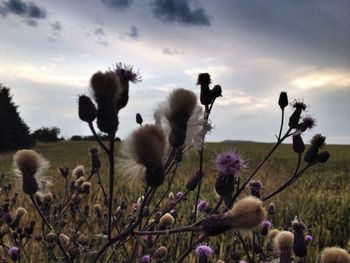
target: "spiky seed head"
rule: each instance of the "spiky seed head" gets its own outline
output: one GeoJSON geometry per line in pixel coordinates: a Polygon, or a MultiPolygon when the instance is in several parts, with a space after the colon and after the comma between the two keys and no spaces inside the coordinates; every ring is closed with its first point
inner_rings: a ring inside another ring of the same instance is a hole
{"type": "Polygon", "coordinates": [[[80,179],[79,178],[84,176],[85,174],[85,169],[83,165],[79,165],[77,166],[76,166],[72,172],[72,174],[76,179],[80,179]]]}
{"type": "Polygon", "coordinates": [[[323,250],[321,254],[321,263],[350,263],[350,254],[344,249],[337,247],[328,247],[323,250]]]}
{"type": "Polygon", "coordinates": [[[233,209],[227,212],[232,224],[232,228],[238,229],[247,230],[253,229],[260,225],[266,217],[266,213],[263,207],[262,201],[255,197],[250,196],[241,199],[234,205],[233,209]]]}
{"type": "Polygon", "coordinates": [[[34,195],[39,189],[38,183],[36,179],[36,175],[40,175],[43,169],[47,168],[48,162],[39,154],[33,150],[18,150],[14,156],[14,166],[17,172],[22,175],[23,181],[23,192],[29,195],[34,195]]]}
{"type": "Polygon", "coordinates": [[[289,251],[293,249],[294,234],[289,231],[280,231],[276,236],[274,239],[274,242],[279,251],[289,251]]]}
{"type": "Polygon", "coordinates": [[[86,180],[84,176],[82,176],[78,178],[75,182],[75,187],[78,188],[83,184],[86,180]]]}
{"type": "Polygon", "coordinates": [[[288,97],[286,92],[281,92],[280,94],[278,103],[280,107],[283,110],[287,105],[288,107],[288,97]]]}
{"type": "Polygon", "coordinates": [[[78,101],[78,110],[79,118],[83,121],[90,123],[94,121],[96,119],[97,115],[97,110],[94,104],[90,98],[91,97],[89,97],[85,95],[80,95],[78,101]]]}
{"type": "Polygon", "coordinates": [[[308,129],[312,129],[316,124],[316,120],[310,115],[305,115],[307,116],[303,117],[301,122],[298,126],[298,130],[300,130],[302,132],[306,131],[308,129]]]}
{"type": "Polygon", "coordinates": [[[126,146],[131,154],[131,155],[136,162],[142,165],[146,168],[145,176],[145,180],[148,185],[153,187],[157,187],[163,183],[164,177],[164,167],[163,160],[165,155],[166,147],[166,140],[165,135],[161,127],[154,125],[149,125],[149,124],[140,127],[133,132],[128,140],[127,139],[126,146]]]}
{"type": "Polygon", "coordinates": [[[321,135],[322,134],[318,134],[314,135],[310,142],[312,146],[318,149],[322,148],[325,144],[326,137],[321,135]]]}

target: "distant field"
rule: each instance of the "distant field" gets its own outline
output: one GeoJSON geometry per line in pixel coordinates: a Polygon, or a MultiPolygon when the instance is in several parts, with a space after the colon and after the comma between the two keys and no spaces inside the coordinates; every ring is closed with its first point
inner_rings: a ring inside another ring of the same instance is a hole
{"type": "MultiPolygon", "coordinates": [[[[272,199],[277,208],[275,216],[272,220],[275,227],[281,228],[288,227],[295,216],[299,216],[308,226],[310,232],[314,239],[310,247],[310,262],[315,262],[316,255],[324,246],[337,245],[346,248],[350,237],[350,146],[327,145],[326,149],[331,153],[331,159],[325,164],[314,167],[305,174],[301,180],[281,194],[272,199]]],[[[64,142],[39,144],[35,149],[50,161],[50,168],[47,174],[53,185],[52,190],[56,195],[63,195],[64,182],[55,169],[60,165],[64,165],[72,169],[80,163],[90,170],[90,161],[88,153],[89,146],[95,146],[95,142],[76,142],[66,141],[64,142]]],[[[233,148],[240,152],[247,159],[251,171],[264,156],[265,152],[271,148],[271,144],[255,143],[240,143],[234,144],[210,143],[206,145],[204,170],[206,175],[203,185],[201,199],[205,199],[214,204],[216,197],[213,187],[213,183],[215,179],[215,173],[212,162],[216,152],[220,152],[222,149],[233,148]]],[[[293,171],[296,161],[296,156],[293,152],[290,145],[282,145],[255,177],[264,183],[263,195],[268,194],[287,179],[293,171]]],[[[11,174],[12,160],[12,154],[2,154],[0,158],[0,189],[10,182],[15,183],[16,190],[20,193],[19,204],[24,206],[32,214],[31,205],[21,191],[21,186],[11,174]]],[[[184,187],[187,180],[197,169],[197,153],[193,150],[185,156],[176,177],[173,192],[184,191],[184,187]]],[[[117,163],[116,168],[118,175],[116,182],[116,195],[119,200],[123,195],[131,204],[141,193],[141,187],[138,180],[126,180],[120,177],[120,171],[117,163]]],[[[221,252],[225,251],[225,243],[230,237],[223,235],[210,241],[213,245],[218,244],[221,252]]],[[[188,218],[192,208],[180,207],[179,212],[184,221],[188,218]]],[[[192,206],[195,194],[193,192],[187,200],[186,205],[192,206]]],[[[107,164],[105,156],[101,153],[103,163],[107,164]]],[[[90,198],[94,199],[99,193],[93,193],[90,198]]],[[[157,191],[159,195],[165,190],[161,189],[157,191]]],[[[248,175],[249,171],[241,175],[244,177],[248,175]]],[[[104,169],[103,174],[107,174],[104,169]]]]}

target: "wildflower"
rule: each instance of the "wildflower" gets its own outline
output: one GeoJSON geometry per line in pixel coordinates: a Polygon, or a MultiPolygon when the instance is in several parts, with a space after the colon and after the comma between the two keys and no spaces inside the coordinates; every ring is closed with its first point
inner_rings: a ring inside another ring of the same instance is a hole
{"type": "Polygon", "coordinates": [[[281,92],[280,94],[278,103],[282,111],[283,109],[284,111],[284,109],[288,104],[288,100],[287,93],[285,92],[281,92]]]}
{"type": "Polygon", "coordinates": [[[239,172],[243,170],[246,166],[245,161],[241,156],[232,150],[227,150],[217,155],[214,161],[215,167],[218,172],[218,175],[215,182],[215,189],[217,193],[221,196],[227,196],[233,193],[234,190],[235,176],[239,176],[239,172]]]}
{"type": "Polygon", "coordinates": [[[249,196],[239,200],[231,210],[223,214],[213,215],[205,219],[199,223],[199,228],[205,233],[210,236],[214,236],[222,233],[230,229],[235,229],[250,230],[255,228],[260,225],[265,218],[265,211],[262,205],[262,201],[252,196],[249,196]]]}
{"type": "Polygon", "coordinates": [[[304,223],[296,218],[296,219],[293,220],[292,225],[292,229],[294,234],[293,249],[294,253],[299,257],[303,257],[307,255],[307,244],[305,238],[305,233],[306,227],[304,223]]]}
{"type": "Polygon", "coordinates": [[[294,152],[295,152],[300,154],[304,152],[305,148],[305,146],[301,136],[300,133],[297,133],[293,135],[293,148],[294,152]]]}
{"type": "Polygon", "coordinates": [[[173,216],[169,213],[167,213],[161,217],[159,222],[159,226],[160,230],[163,230],[171,226],[172,224],[173,226],[174,221],[175,221],[173,216]]]}
{"type": "Polygon", "coordinates": [[[209,202],[202,200],[200,200],[197,205],[197,208],[199,212],[205,213],[209,212],[207,211],[210,210],[209,202]]]}
{"type": "Polygon", "coordinates": [[[260,198],[260,191],[263,186],[260,180],[252,180],[248,183],[247,187],[251,189],[251,194],[256,197],[259,198],[260,198]]]}
{"type": "Polygon", "coordinates": [[[19,260],[20,256],[20,249],[16,246],[11,247],[8,251],[8,253],[10,257],[13,261],[15,261],[19,260]]]}
{"type": "Polygon", "coordinates": [[[306,235],[305,238],[305,240],[307,244],[313,241],[313,237],[310,235],[306,235]]]}
{"type": "Polygon", "coordinates": [[[310,142],[311,144],[309,148],[304,157],[305,162],[309,164],[313,164],[317,161],[318,157],[318,153],[319,149],[321,149],[325,143],[325,141],[326,137],[325,137],[320,134],[315,134],[317,135],[314,135],[310,142]]]}
{"type": "Polygon", "coordinates": [[[78,100],[79,108],[78,106],[79,112],[79,118],[83,121],[90,123],[92,123],[96,118],[97,114],[97,110],[94,104],[91,99],[87,96],[83,95],[80,95],[78,100]]]}
{"type": "Polygon", "coordinates": [[[85,174],[85,169],[83,165],[79,165],[77,166],[73,169],[72,174],[76,179],[80,179],[79,178],[84,176],[85,174]]]}
{"type": "Polygon", "coordinates": [[[48,162],[39,154],[32,150],[21,150],[16,152],[14,156],[14,165],[18,173],[22,175],[23,183],[23,192],[29,195],[34,195],[38,191],[39,187],[36,177],[41,178],[41,174],[44,169],[48,167],[48,162]]]}
{"type": "Polygon", "coordinates": [[[140,261],[140,263],[150,263],[151,260],[150,255],[146,255],[142,256],[142,257],[140,261]]]}
{"type": "Polygon", "coordinates": [[[99,152],[98,148],[94,147],[90,148],[89,150],[91,158],[92,173],[96,172],[102,167],[101,162],[99,156],[98,157],[99,152]]]}
{"type": "Polygon", "coordinates": [[[268,214],[273,215],[275,212],[275,208],[276,210],[275,204],[272,202],[271,202],[268,207],[268,214]]]}
{"type": "Polygon", "coordinates": [[[304,102],[297,100],[295,100],[292,104],[293,109],[294,107],[294,111],[292,114],[289,119],[289,127],[292,128],[297,128],[299,123],[300,118],[302,111],[304,111],[306,108],[306,104],[305,106],[304,102]]]}
{"type": "Polygon", "coordinates": [[[328,247],[323,250],[321,254],[321,263],[346,263],[350,262],[350,254],[344,249],[337,247],[328,247]]]}
{"type": "Polygon", "coordinates": [[[268,220],[264,220],[261,225],[262,225],[261,235],[264,236],[266,236],[268,233],[269,227],[270,229],[272,225],[270,221],[268,220]]]}
{"type": "Polygon", "coordinates": [[[153,255],[155,258],[160,260],[165,258],[167,254],[167,252],[168,252],[166,247],[162,246],[159,246],[155,251],[153,255]]]}
{"type": "Polygon", "coordinates": [[[194,175],[190,178],[186,184],[186,188],[190,191],[191,191],[195,190],[198,184],[202,179],[204,177],[204,173],[202,170],[201,174],[199,171],[196,171],[195,175],[194,175]]]}
{"type": "Polygon", "coordinates": [[[306,115],[302,120],[300,124],[299,124],[297,129],[301,131],[302,132],[306,131],[308,129],[312,129],[316,124],[316,120],[310,115],[306,115]]]}
{"type": "Polygon", "coordinates": [[[141,167],[136,169],[143,171],[145,180],[149,186],[156,187],[162,184],[164,179],[164,160],[166,149],[166,142],[165,135],[161,127],[154,125],[144,125],[135,130],[124,143],[121,150],[122,154],[124,157],[124,165],[126,169],[132,169],[136,166],[141,167]]]}
{"type": "Polygon", "coordinates": [[[140,113],[137,113],[136,116],[136,123],[140,125],[142,125],[143,121],[143,119],[140,113]]]}
{"type": "Polygon", "coordinates": [[[177,200],[178,200],[183,197],[184,193],[182,192],[177,192],[176,195],[177,200]]]}
{"type": "Polygon", "coordinates": [[[207,244],[198,244],[195,249],[195,253],[198,257],[198,262],[201,263],[205,263],[209,262],[208,259],[213,253],[214,252],[212,247],[211,247],[207,244]]]}
{"type": "Polygon", "coordinates": [[[215,159],[214,162],[216,170],[220,173],[227,174],[235,174],[241,172],[245,167],[246,169],[246,162],[241,155],[232,150],[228,150],[218,154],[215,159]]]}
{"type": "Polygon", "coordinates": [[[115,73],[111,72],[101,73],[103,72],[96,72],[92,77],[90,81],[91,85],[91,89],[95,100],[97,104],[97,125],[99,129],[103,132],[110,134],[111,133],[115,133],[118,127],[119,122],[118,119],[118,115],[117,102],[119,98],[121,91],[121,86],[120,79],[115,73]]]}
{"type": "Polygon", "coordinates": [[[292,233],[288,231],[280,231],[276,236],[274,240],[274,242],[276,246],[278,249],[280,256],[280,263],[290,263],[291,261],[292,251],[293,247],[294,237],[293,233],[292,233]]]}

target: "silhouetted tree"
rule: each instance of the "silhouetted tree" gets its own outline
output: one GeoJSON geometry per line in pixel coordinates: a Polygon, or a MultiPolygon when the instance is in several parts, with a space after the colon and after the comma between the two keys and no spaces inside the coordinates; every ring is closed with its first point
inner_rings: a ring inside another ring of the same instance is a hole
{"type": "Polygon", "coordinates": [[[12,97],[10,93],[10,89],[6,87],[0,83],[0,152],[9,151],[24,148],[29,148],[35,145],[34,141],[30,135],[30,131],[28,126],[24,122],[20,116],[16,106],[12,100],[12,97]]]}
{"type": "Polygon", "coordinates": [[[43,127],[36,130],[32,133],[32,137],[36,140],[42,142],[53,142],[61,140],[58,136],[60,134],[60,130],[59,128],[54,126],[55,127],[43,127]]]}

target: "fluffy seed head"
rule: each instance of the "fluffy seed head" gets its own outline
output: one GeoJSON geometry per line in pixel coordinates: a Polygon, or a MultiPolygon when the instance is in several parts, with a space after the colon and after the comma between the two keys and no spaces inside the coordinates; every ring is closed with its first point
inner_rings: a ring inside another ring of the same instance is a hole
{"type": "Polygon", "coordinates": [[[171,226],[172,224],[173,226],[174,221],[175,221],[173,216],[169,213],[167,213],[161,217],[160,220],[160,224],[161,228],[166,228],[171,226]]]}
{"type": "Polygon", "coordinates": [[[303,117],[301,122],[298,127],[298,131],[299,130],[302,132],[306,131],[307,129],[311,129],[316,126],[316,122],[315,118],[314,118],[310,115],[305,115],[307,116],[303,117]]]}
{"type": "Polygon", "coordinates": [[[22,218],[27,212],[27,210],[26,209],[22,207],[18,207],[15,212],[15,217],[18,218],[16,217],[22,218]]]}
{"type": "Polygon", "coordinates": [[[159,246],[156,250],[153,255],[156,259],[162,259],[166,257],[167,253],[168,252],[166,247],[164,246],[159,246]]]}
{"type": "Polygon", "coordinates": [[[279,233],[281,231],[275,228],[273,230],[272,228],[269,232],[267,236],[267,239],[270,241],[274,241],[275,238],[279,233]]]}
{"type": "Polygon", "coordinates": [[[261,224],[264,219],[265,219],[266,215],[265,209],[263,208],[262,201],[252,196],[250,196],[242,199],[237,202],[231,211],[227,212],[230,219],[232,223],[232,228],[245,230],[253,229],[261,224]]]}
{"type": "Polygon", "coordinates": [[[214,252],[212,247],[207,244],[200,244],[196,246],[195,251],[196,255],[200,257],[207,256],[205,257],[210,257],[213,253],[214,252]]]}
{"type": "Polygon", "coordinates": [[[26,194],[31,195],[35,194],[39,188],[38,183],[36,179],[36,176],[40,177],[41,172],[48,166],[48,162],[39,154],[32,150],[21,150],[16,152],[14,156],[14,166],[17,172],[22,175],[23,181],[23,190],[26,194]]]}
{"type": "Polygon", "coordinates": [[[175,148],[183,145],[186,139],[187,123],[195,109],[197,104],[197,98],[195,94],[191,91],[183,89],[176,89],[169,95],[167,103],[163,107],[164,114],[170,126],[170,130],[169,141],[171,146],[175,148]]]}
{"type": "Polygon", "coordinates": [[[91,190],[91,183],[89,182],[83,182],[81,186],[81,192],[84,194],[88,194],[86,195],[90,194],[91,190]]]}
{"type": "Polygon", "coordinates": [[[135,130],[127,140],[123,146],[122,152],[128,155],[138,163],[146,168],[145,177],[146,182],[148,185],[156,187],[162,184],[163,180],[164,180],[163,161],[165,155],[166,147],[166,140],[165,135],[161,127],[154,125],[144,125],[135,130]]]}
{"type": "Polygon", "coordinates": [[[280,231],[276,236],[274,239],[274,242],[279,250],[282,251],[287,251],[292,250],[293,246],[294,237],[293,233],[292,233],[288,231],[280,231]]]}
{"type": "Polygon", "coordinates": [[[77,166],[76,166],[72,172],[72,174],[76,179],[80,179],[79,178],[84,176],[85,172],[85,169],[83,165],[79,165],[77,166]]]}
{"type": "Polygon", "coordinates": [[[322,148],[323,145],[324,147],[326,137],[321,135],[322,134],[318,134],[314,135],[310,142],[312,146],[318,148],[316,149],[322,148]]]}
{"type": "Polygon", "coordinates": [[[103,215],[102,208],[100,204],[95,204],[93,207],[96,217],[100,219],[100,217],[101,219],[103,215]]]}
{"type": "Polygon", "coordinates": [[[337,247],[328,247],[323,250],[321,254],[321,263],[349,263],[350,261],[350,254],[344,249],[337,247]]]}

